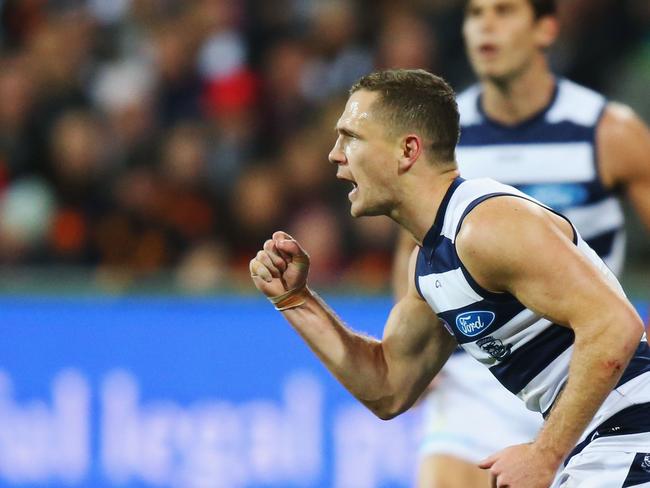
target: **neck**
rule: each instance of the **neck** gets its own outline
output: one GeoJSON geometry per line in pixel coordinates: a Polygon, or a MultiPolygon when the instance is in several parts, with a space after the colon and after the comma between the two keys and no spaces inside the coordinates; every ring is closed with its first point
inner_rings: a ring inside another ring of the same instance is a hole
{"type": "Polygon", "coordinates": [[[506,125],[514,125],[526,120],[542,110],[549,104],[553,95],[554,85],[554,78],[549,69],[545,58],[541,54],[537,59],[533,60],[530,65],[517,74],[507,79],[496,80],[492,79],[485,79],[481,81],[483,90],[482,103],[483,109],[489,118],[506,125]]]}
{"type": "Polygon", "coordinates": [[[400,202],[389,216],[412,235],[418,244],[422,245],[425,236],[433,224],[439,209],[446,193],[455,178],[459,176],[459,170],[455,168],[437,174],[431,178],[415,178],[412,185],[404,190],[402,198],[400,202]]]}

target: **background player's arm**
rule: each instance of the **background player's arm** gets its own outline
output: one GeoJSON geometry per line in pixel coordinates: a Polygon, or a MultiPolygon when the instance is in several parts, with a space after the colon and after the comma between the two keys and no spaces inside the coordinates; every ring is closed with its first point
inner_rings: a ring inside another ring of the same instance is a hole
{"type": "Polygon", "coordinates": [[[628,107],[620,104],[612,103],[607,107],[597,130],[597,140],[599,164],[602,179],[606,185],[613,188],[620,187],[634,207],[638,216],[645,225],[646,229],[650,230],[650,131],[640,118],[628,107]]]}
{"type": "Polygon", "coordinates": [[[398,301],[405,296],[409,288],[409,281],[414,276],[409,274],[409,267],[410,259],[416,246],[416,244],[411,234],[400,227],[398,234],[393,260],[391,281],[394,299],[398,301]]]}
{"type": "MultiPolygon", "coordinates": [[[[404,297],[394,306],[387,321],[381,341],[358,333],[345,326],[324,301],[311,292],[306,293],[306,301],[301,306],[284,311],[285,317],[339,381],[360,401],[381,418],[386,419],[396,416],[410,407],[449,357],[457,344],[455,340],[444,328],[437,317],[417,293],[413,282],[404,297]]],[[[278,293],[269,293],[269,287],[279,284],[292,257],[304,253],[296,241],[283,239],[276,240],[266,242],[262,254],[251,262],[251,272],[257,287],[269,297],[278,293]]],[[[414,273],[416,255],[414,251],[410,266],[410,275],[414,273]]]]}
{"type": "Polygon", "coordinates": [[[571,241],[572,230],[567,222],[532,202],[517,197],[500,197],[486,200],[469,213],[456,240],[459,255],[474,278],[488,290],[510,292],[527,307],[538,312],[557,323],[572,328],[576,335],[567,384],[534,444],[536,456],[545,457],[557,466],[573,447],[599,407],[618,381],[635,350],[643,333],[643,326],[636,312],[616,285],[591,263],[571,241]]]}

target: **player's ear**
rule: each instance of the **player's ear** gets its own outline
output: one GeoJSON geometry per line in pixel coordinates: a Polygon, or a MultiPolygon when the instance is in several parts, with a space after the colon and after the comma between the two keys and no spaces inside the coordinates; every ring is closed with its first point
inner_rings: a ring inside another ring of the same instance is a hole
{"type": "Polygon", "coordinates": [[[422,144],[422,140],[418,135],[412,134],[407,134],[402,140],[400,146],[400,156],[398,160],[398,173],[402,174],[410,170],[420,156],[423,149],[422,144]]]}
{"type": "Polygon", "coordinates": [[[536,41],[538,46],[543,49],[549,48],[557,39],[559,32],[559,23],[557,17],[549,15],[547,15],[538,19],[536,23],[535,32],[536,41]]]}

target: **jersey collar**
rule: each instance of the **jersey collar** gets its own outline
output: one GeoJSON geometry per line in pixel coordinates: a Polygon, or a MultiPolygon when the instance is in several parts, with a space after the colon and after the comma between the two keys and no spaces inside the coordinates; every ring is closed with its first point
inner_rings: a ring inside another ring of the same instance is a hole
{"type": "Polygon", "coordinates": [[[456,189],[466,180],[458,175],[452,182],[445,194],[438,209],[432,226],[424,237],[422,247],[427,253],[428,258],[431,259],[438,240],[440,238],[446,212],[451,198],[456,189]]]}

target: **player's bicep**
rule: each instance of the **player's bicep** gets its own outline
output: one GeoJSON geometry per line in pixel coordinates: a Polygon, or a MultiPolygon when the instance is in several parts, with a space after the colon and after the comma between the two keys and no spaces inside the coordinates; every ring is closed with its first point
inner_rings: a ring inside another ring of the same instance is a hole
{"type": "Polygon", "coordinates": [[[586,257],[572,241],[572,230],[568,222],[533,203],[519,198],[497,198],[472,217],[474,228],[468,226],[469,232],[462,236],[463,244],[459,252],[468,269],[483,286],[494,291],[509,292],[527,307],[545,316],[556,323],[574,328],[586,323],[595,323],[592,319],[625,301],[616,283],[586,257]],[[478,242],[476,234],[484,225],[491,229],[489,236],[478,242]]]}
{"type": "Polygon", "coordinates": [[[511,273],[512,278],[507,290],[528,308],[541,314],[556,323],[574,328],[580,324],[589,322],[589,316],[601,313],[598,309],[606,307],[614,302],[619,302],[621,297],[613,282],[609,281],[604,273],[586,258],[571,241],[550,233],[544,237],[545,244],[536,249],[532,249],[526,258],[520,255],[519,265],[511,273]]]}
{"type": "Polygon", "coordinates": [[[419,295],[414,285],[415,262],[417,255],[417,248],[411,257],[409,268],[409,288],[406,294],[394,307],[386,325],[382,342],[383,353],[388,369],[389,381],[395,386],[399,384],[408,384],[410,389],[408,396],[414,401],[434,376],[442,367],[457,345],[455,338],[446,330],[432,309],[419,295]]]}
{"type": "Polygon", "coordinates": [[[407,295],[394,307],[384,331],[382,342],[384,346],[385,354],[391,358],[395,363],[401,362],[436,363],[448,359],[445,355],[447,351],[452,351],[457,345],[455,338],[446,330],[438,318],[428,305],[423,300],[407,295]]]}

